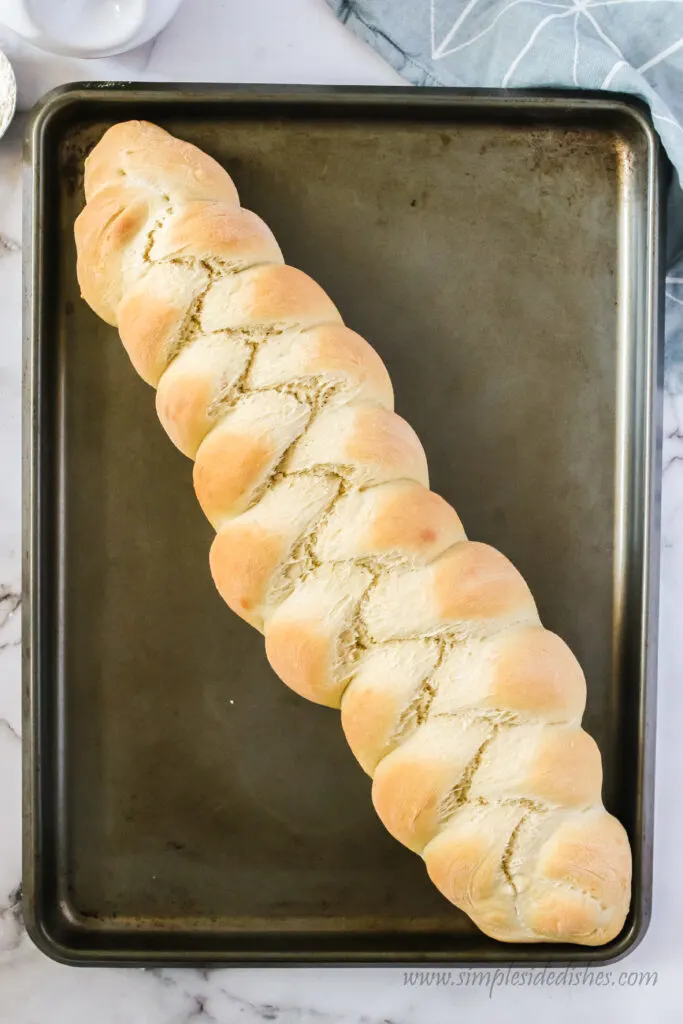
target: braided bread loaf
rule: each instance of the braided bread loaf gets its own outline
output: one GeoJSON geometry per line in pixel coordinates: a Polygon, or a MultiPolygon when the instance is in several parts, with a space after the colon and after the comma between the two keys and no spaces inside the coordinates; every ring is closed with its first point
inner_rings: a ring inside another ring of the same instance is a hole
{"type": "Polygon", "coordinates": [[[514,566],[492,547],[467,540],[455,510],[429,489],[425,453],[410,426],[393,412],[393,390],[385,367],[368,343],[345,326],[328,295],[304,273],[286,265],[272,233],[257,216],[241,207],[232,179],[212,158],[151,124],[130,121],[109,129],[85,162],[86,206],[76,222],[79,281],[84,298],[101,318],[117,327],[135,369],[156,391],[157,414],[170,438],[193,462],[197,500],[217,532],[209,559],[217,589],[234,612],[264,633],[269,663],[288,686],[312,701],[339,708],[346,737],[361,766],[373,777],[373,805],[390,834],[423,857],[435,886],[489,935],[504,941],[567,941],[596,946],[618,935],[629,906],[631,858],[625,830],[601,805],[601,759],[594,741],[580,728],[586,691],[582,670],[562,639],[542,628],[530,590],[514,566]]]}

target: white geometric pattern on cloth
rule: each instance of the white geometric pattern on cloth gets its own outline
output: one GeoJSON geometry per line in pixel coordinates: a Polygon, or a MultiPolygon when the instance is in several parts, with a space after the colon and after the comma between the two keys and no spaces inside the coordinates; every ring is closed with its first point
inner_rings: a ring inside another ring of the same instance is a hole
{"type": "MultiPolygon", "coordinates": [[[[432,59],[436,61],[459,52],[486,36],[510,9],[523,3],[545,8],[551,8],[559,12],[544,16],[535,27],[524,45],[510,65],[501,82],[501,87],[511,87],[516,69],[539,39],[544,28],[554,21],[573,18],[573,39],[572,84],[577,87],[581,86],[578,78],[581,42],[580,21],[585,18],[597,35],[613,52],[617,58],[599,88],[607,89],[618,71],[629,63],[619,47],[602,28],[593,12],[600,8],[620,6],[626,4],[659,2],[680,4],[682,0],[572,0],[568,3],[554,2],[547,0],[511,0],[497,12],[488,26],[471,39],[451,45],[468,17],[481,0],[470,0],[466,5],[443,40],[437,46],[435,36],[435,16],[437,0],[430,0],[432,59]]],[[[683,36],[664,48],[634,70],[642,74],[648,71],[683,47],[683,36]]],[[[670,123],[677,127],[682,127],[670,118],[670,123]]]]}
{"type": "MultiPolygon", "coordinates": [[[[683,177],[683,0],[417,0],[326,0],[341,20],[378,50],[406,79],[416,85],[528,88],[532,87],[601,89],[637,95],[649,104],[655,126],[679,175],[683,177]]],[[[683,194],[670,196],[668,273],[666,285],[666,383],[669,390],[683,393],[683,194]]]]}

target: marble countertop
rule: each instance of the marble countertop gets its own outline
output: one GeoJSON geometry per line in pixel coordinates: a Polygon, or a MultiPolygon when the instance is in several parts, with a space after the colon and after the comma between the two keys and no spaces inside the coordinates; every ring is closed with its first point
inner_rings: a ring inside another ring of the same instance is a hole
{"type": "MultiPolygon", "coordinates": [[[[683,730],[681,608],[683,604],[683,394],[665,396],[660,645],[659,662],[654,906],[651,926],[643,942],[616,970],[657,972],[656,984],[597,986],[586,979],[572,986],[500,984],[465,984],[454,975],[408,986],[401,970],[228,970],[212,971],[76,970],[53,963],[34,948],[22,927],[20,903],[20,773],[21,769],[20,662],[21,157],[22,116],[17,118],[0,146],[0,1024],[183,1024],[198,1021],[256,1021],[383,1024],[451,1023],[466,1013],[484,1021],[520,1021],[551,1013],[556,1022],[652,1019],[665,1024],[683,1021],[680,968],[683,957],[683,892],[678,865],[683,842],[683,824],[674,795],[682,765],[679,729],[683,730]]],[[[336,22],[322,0],[186,0],[175,19],[155,41],[123,57],[92,61],[59,58],[34,50],[0,27],[0,45],[16,68],[20,110],[25,110],[50,87],[73,80],[180,80],[390,84],[401,81],[376,55],[353,38],[336,22]]]]}

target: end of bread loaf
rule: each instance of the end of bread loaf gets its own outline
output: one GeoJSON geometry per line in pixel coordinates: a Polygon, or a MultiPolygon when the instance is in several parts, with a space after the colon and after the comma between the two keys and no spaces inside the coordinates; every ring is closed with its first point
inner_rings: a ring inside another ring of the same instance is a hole
{"type": "Polygon", "coordinates": [[[107,130],[85,161],[84,187],[86,202],[90,203],[103,188],[116,184],[120,185],[131,179],[132,183],[158,193],[168,201],[210,200],[230,203],[237,208],[239,199],[233,182],[222,166],[207,154],[193,145],[171,135],[158,126],[148,122],[133,120],[116,124],[107,130]]]}
{"type": "Polygon", "coordinates": [[[423,854],[430,878],[447,898],[470,915],[483,932],[500,941],[569,942],[584,945],[601,945],[614,939],[622,930],[630,903],[631,859],[627,836],[621,824],[600,806],[573,812],[560,810],[543,812],[513,804],[483,805],[472,812],[463,807],[436,838],[428,844],[423,854]]]}

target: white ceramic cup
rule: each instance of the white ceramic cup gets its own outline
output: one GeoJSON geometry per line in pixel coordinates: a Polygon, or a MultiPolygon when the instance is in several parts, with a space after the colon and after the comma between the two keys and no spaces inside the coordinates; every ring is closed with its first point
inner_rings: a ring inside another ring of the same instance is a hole
{"type": "Polygon", "coordinates": [[[108,56],[129,50],[146,42],[161,31],[174,15],[183,0],[0,0],[0,21],[31,44],[49,52],[70,56],[88,58],[108,56]]]}
{"type": "Polygon", "coordinates": [[[0,137],[4,135],[15,113],[17,89],[14,72],[8,59],[4,53],[0,52],[0,137]]]}

